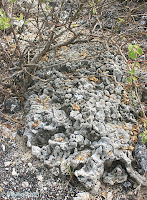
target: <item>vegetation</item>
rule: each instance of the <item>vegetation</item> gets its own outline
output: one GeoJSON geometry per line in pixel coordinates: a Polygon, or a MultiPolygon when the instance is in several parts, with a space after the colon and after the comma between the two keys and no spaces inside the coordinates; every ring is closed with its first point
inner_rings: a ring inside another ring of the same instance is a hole
{"type": "MultiPolygon", "coordinates": [[[[88,43],[89,47],[93,42],[103,46],[102,52],[109,51],[114,51],[122,56],[127,64],[129,75],[127,78],[127,84],[131,86],[134,90],[142,111],[142,121],[146,119],[146,115],[139,96],[137,90],[139,83],[135,73],[138,68],[143,68],[143,64],[147,61],[143,60],[137,60],[140,56],[145,54],[144,50],[141,43],[146,36],[145,25],[139,25],[138,20],[144,15],[147,3],[144,1],[110,0],[72,0],[70,1],[62,0],[58,2],[49,0],[37,0],[23,1],[26,3],[16,0],[11,0],[7,2],[0,1],[0,32],[1,38],[0,47],[1,51],[0,58],[1,70],[3,70],[7,76],[1,78],[1,91],[4,97],[8,95],[10,96],[16,94],[20,97],[21,90],[26,91],[36,70],[41,68],[40,63],[39,65],[40,60],[45,61],[49,59],[52,52],[54,52],[54,58],[58,57],[58,50],[64,47],[78,43],[88,43]],[[6,87],[6,83],[11,82],[8,90],[6,87]],[[117,5],[118,10],[114,10],[116,5],[117,5]],[[17,79],[19,83],[14,82],[17,79]]],[[[141,134],[144,143],[147,141],[146,130],[141,134]]],[[[86,59],[91,59],[93,56],[85,54],[86,59]]],[[[95,52],[95,56],[100,53],[95,52]]]]}

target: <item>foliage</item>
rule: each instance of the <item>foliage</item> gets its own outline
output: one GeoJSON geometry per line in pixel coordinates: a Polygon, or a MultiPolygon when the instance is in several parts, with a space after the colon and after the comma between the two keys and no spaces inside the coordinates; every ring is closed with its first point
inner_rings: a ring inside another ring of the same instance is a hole
{"type": "Polygon", "coordinates": [[[10,18],[6,17],[5,12],[4,14],[0,8],[0,29],[3,30],[4,30],[10,27],[11,25],[10,18]]]}
{"type": "Polygon", "coordinates": [[[147,129],[146,119],[144,122],[144,126],[145,130],[139,135],[142,137],[142,142],[145,143],[147,142],[147,132],[146,127],[147,129]]]}
{"type": "MultiPolygon", "coordinates": [[[[116,47],[118,52],[124,57],[128,57],[133,61],[129,70],[130,76],[126,79],[130,83],[136,82],[137,78],[135,74],[136,67],[140,67],[139,62],[137,62],[138,57],[143,54],[143,51],[138,44],[132,45],[131,42],[140,37],[139,39],[145,35],[144,30],[138,28],[133,30],[134,20],[140,8],[144,9],[145,3],[138,3],[134,4],[134,1],[128,1],[126,0],[119,2],[119,9],[115,11],[116,1],[86,0],[73,0],[68,2],[64,0],[59,1],[58,6],[55,5],[54,1],[50,0],[27,1],[19,6],[20,1],[10,0],[9,5],[12,9],[12,13],[10,14],[6,4],[2,3],[2,6],[0,10],[0,28],[1,30],[3,43],[9,42],[9,45],[0,46],[3,52],[3,56],[2,60],[5,64],[5,68],[9,73],[10,66],[14,68],[14,72],[15,77],[20,75],[24,78],[21,83],[26,89],[28,86],[28,80],[31,80],[31,77],[34,76],[35,71],[40,65],[38,64],[40,60],[48,60],[48,55],[51,55],[50,52],[56,52],[62,48],[72,44],[81,43],[95,44],[102,46],[100,54],[106,51],[113,51],[116,47]],[[4,30],[11,27],[12,31],[8,38],[4,30]],[[125,38],[125,50],[126,48],[126,44],[131,43],[128,46],[128,52],[121,48],[125,38]],[[111,28],[106,28],[109,23],[111,28]],[[34,69],[30,68],[35,65],[34,69]],[[139,29],[139,33],[135,31],[139,29]],[[31,33],[30,29],[34,30],[31,33]],[[115,31],[119,29],[120,32],[115,31]],[[16,66],[15,63],[19,63],[16,66]],[[17,26],[10,26],[15,25],[17,26]]],[[[98,56],[99,52],[94,50],[95,56],[98,56]]],[[[146,131],[142,138],[145,138],[146,131]]],[[[2,80],[3,84],[7,80],[2,80]]],[[[68,170],[72,176],[72,171],[68,170]]],[[[90,55],[91,59],[94,55],[90,55]]],[[[12,80],[14,76],[11,74],[12,80]]],[[[136,24],[139,24],[138,20],[136,24]]]]}
{"type": "Polygon", "coordinates": [[[145,143],[147,142],[147,130],[144,130],[146,131],[142,131],[144,132],[139,135],[142,137],[142,142],[145,143]]]}
{"type": "Polygon", "coordinates": [[[128,46],[129,52],[128,53],[128,57],[132,59],[133,60],[135,60],[137,57],[137,55],[142,55],[143,53],[142,49],[138,47],[140,46],[137,44],[134,45],[130,44],[128,46]]]}
{"type": "MultiPolygon", "coordinates": [[[[133,60],[135,60],[138,56],[139,54],[139,56],[143,54],[143,52],[141,48],[140,48],[138,44],[132,45],[133,44],[128,44],[128,48],[129,52],[128,53],[128,57],[132,59],[133,60]]],[[[130,73],[130,77],[127,77],[127,82],[130,83],[132,82],[133,79],[134,81],[138,79],[136,77],[135,74],[135,69],[134,67],[136,66],[140,68],[140,66],[138,62],[137,61],[133,63],[133,67],[132,68],[129,72],[130,73]]]]}

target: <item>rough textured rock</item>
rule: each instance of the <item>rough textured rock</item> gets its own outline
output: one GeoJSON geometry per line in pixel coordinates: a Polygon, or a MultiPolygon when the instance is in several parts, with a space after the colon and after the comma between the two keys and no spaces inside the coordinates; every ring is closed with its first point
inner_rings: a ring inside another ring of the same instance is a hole
{"type": "Polygon", "coordinates": [[[125,104],[123,101],[121,82],[126,79],[125,72],[126,67],[121,56],[115,56],[112,54],[105,52],[102,58],[106,58],[104,68],[103,59],[97,58],[93,61],[84,61],[72,63],[66,63],[55,68],[39,71],[35,74],[43,79],[43,73],[49,81],[46,85],[36,81],[35,90],[32,94],[28,93],[27,101],[25,107],[27,112],[24,136],[27,146],[32,148],[32,153],[44,162],[44,163],[56,177],[61,173],[66,176],[68,170],[73,171],[78,181],[89,191],[93,194],[97,193],[101,184],[101,180],[110,184],[120,183],[126,181],[128,175],[143,185],[147,185],[147,180],[132,168],[132,163],[133,157],[129,147],[131,145],[130,134],[131,127],[136,123],[135,112],[131,106],[125,104]],[[124,121],[127,128],[124,130],[124,121]],[[67,68],[70,73],[67,73],[67,68]]]}
{"type": "Polygon", "coordinates": [[[20,103],[16,98],[10,97],[12,98],[7,99],[4,105],[5,109],[5,111],[11,114],[15,113],[19,111],[21,107],[20,108],[20,103]]]}
{"type": "Polygon", "coordinates": [[[94,200],[95,198],[91,196],[91,194],[87,192],[85,192],[81,193],[83,192],[79,193],[76,195],[77,196],[72,199],[77,200],[84,200],[82,199],[87,200],[94,200]]]}
{"type": "Polygon", "coordinates": [[[134,151],[135,155],[136,158],[138,162],[144,171],[144,173],[147,169],[147,149],[145,144],[137,144],[135,147],[134,151]]]}

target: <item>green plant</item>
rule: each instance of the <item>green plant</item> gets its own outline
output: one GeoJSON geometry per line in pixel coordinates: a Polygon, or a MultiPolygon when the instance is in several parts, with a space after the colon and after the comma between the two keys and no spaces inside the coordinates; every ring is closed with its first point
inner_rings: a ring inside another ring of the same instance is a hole
{"type": "Polygon", "coordinates": [[[147,124],[146,123],[146,119],[144,122],[144,126],[145,130],[139,135],[142,137],[142,142],[145,143],[147,142],[147,132],[146,128],[147,124]]]}
{"type": "Polygon", "coordinates": [[[95,14],[96,13],[96,9],[93,2],[91,2],[89,3],[92,8],[92,13],[95,14]]]}
{"type": "MultiPolygon", "coordinates": [[[[139,54],[139,56],[143,54],[143,52],[141,48],[140,48],[138,44],[132,45],[133,44],[128,44],[128,48],[129,52],[128,53],[128,57],[132,59],[133,60],[135,60],[138,56],[139,54]]],[[[133,79],[134,81],[138,78],[135,76],[135,67],[136,65],[139,69],[140,67],[140,66],[138,62],[136,60],[133,64],[132,69],[128,72],[130,73],[130,77],[127,77],[127,82],[130,83],[132,82],[133,79]]]]}
{"type": "MultiPolygon", "coordinates": [[[[70,177],[68,183],[68,184],[72,181],[74,173],[76,167],[74,166],[75,167],[71,167],[70,163],[69,165],[63,164],[67,171],[67,175],[66,173],[67,177],[69,174],[70,177]]],[[[62,161],[58,161],[61,162],[62,164],[62,161]]]]}
{"type": "Polygon", "coordinates": [[[142,142],[145,143],[147,142],[147,130],[144,130],[146,131],[142,131],[144,132],[139,135],[142,137],[142,142]]]}
{"type": "Polygon", "coordinates": [[[11,25],[10,18],[5,16],[7,15],[1,11],[3,10],[0,9],[0,29],[3,30],[4,30],[10,27],[11,25]]]}
{"type": "Polygon", "coordinates": [[[142,55],[143,53],[142,49],[138,47],[140,46],[138,44],[132,45],[133,44],[128,44],[128,48],[129,50],[128,54],[129,58],[132,58],[130,59],[135,60],[137,57],[137,55],[142,55]]]}

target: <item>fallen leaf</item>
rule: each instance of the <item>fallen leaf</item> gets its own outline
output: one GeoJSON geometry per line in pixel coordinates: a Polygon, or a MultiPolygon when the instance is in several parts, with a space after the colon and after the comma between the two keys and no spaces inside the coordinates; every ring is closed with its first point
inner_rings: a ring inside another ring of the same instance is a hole
{"type": "Polygon", "coordinates": [[[86,157],[89,157],[90,155],[90,153],[88,153],[87,152],[86,157]]]}
{"type": "Polygon", "coordinates": [[[32,124],[33,128],[35,128],[39,125],[39,121],[35,121],[35,122],[36,123],[32,124]]]}
{"type": "Polygon", "coordinates": [[[91,77],[87,78],[91,81],[95,82],[100,83],[100,80],[97,78],[93,76],[94,77],[91,77]]]}
{"type": "Polygon", "coordinates": [[[137,136],[138,134],[138,132],[137,131],[133,131],[134,136],[137,136]]]}
{"type": "Polygon", "coordinates": [[[137,136],[133,136],[132,139],[135,143],[136,142],[138,141],[138,137],[137,136]]]}
{"type": "Polygon", "coordinates": [[[125,131],[126,130],[128,130],[130,129],[126,126],[124,126],[125,131]]]}
{"type": "Polygon", "coordinates": [[[80,107],[76,104],[73,106],[73,110],[75,110],[80,111],[80,107]]]}
{"type": "Polygon", "coordinates": [[[102,194],[103,197],[106,197],[107,196],[107,192],[105,191],[103,191],[102,194]]]}
{"type": "Polygon", "coordinates": [[[134,149],[133,145],[132,147],[131,145],[129,148],[130,151],[133,151],[134,149]]]}
{"type": "Polygon", "coordinates": [[[84,160],[84,157],[80,155],[81,156],[76,157],[77,160],[82,160],[80,161],[84,160]]]}
{"type": "Polygon", "coordinates": [[[7,128],[10,129],[11,129],[11,125],[9,124],[7,124],[7,128]]]}
{"type": "Polygon", "coordinates": [[[48,59],[47,55],[46,55],[42,57],[41,60],[42,61],[48,61],[48,59]]]}
{"type": "Polygon", "coordinates": [[[55,139],[53,140],[56,141],[60,142],[64,140],[64,138],[60,138],[62,137],[55,139]]]}
{"type": "Polygon", "coordinates": [[[39,103],[42,101],[40,100],[42,99],[38,98],[37,97],[36,102],[40,102],[39,103]]]}
{"type": "Polygon", "coordinates": [[[65,51],[67,51],[67,46],[62,46],[62,49],[65,51]]]}

